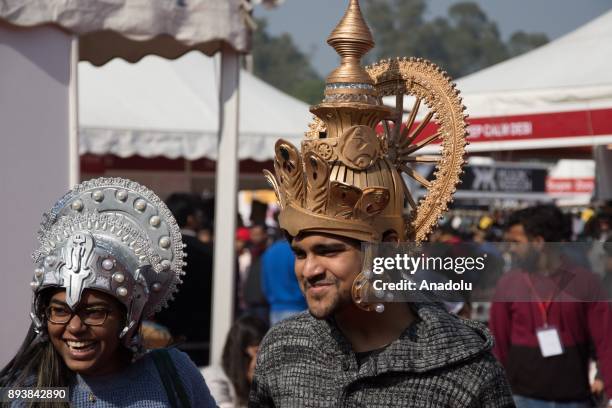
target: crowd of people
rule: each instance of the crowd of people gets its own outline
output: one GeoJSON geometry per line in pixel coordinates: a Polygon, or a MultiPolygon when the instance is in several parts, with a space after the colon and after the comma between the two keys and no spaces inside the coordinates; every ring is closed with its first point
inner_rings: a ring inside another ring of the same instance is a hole
{"type": "MultiPolygon", "coordinates": [[[[88,289],[81,289],[79,305],[74,313],[70,302],[78,291],[42,291],[34,308],[48,322],[47,343],[37,338],[35,323],[18,354],[2,372],[2,384],[61,386],[70,382],[71,372],[82,373],[73,392],[75,401],[107,398],[111,401],[126,401],[109,398],[104,384],[86,376],[90,372],[103,374],[120,368],[126,371],[116,378],[126,380],[137,373],[143,374],[143,383],[132,390],[135,396],[149,391],[144,379],[151,381],[150,372],[155,366],[165,387],[176,390],[176,380],[164,379],[164,361],[172,361],[173,369],[191,388],[176,391],[176,400],[193,398],[198,391],[221,407],[244,407],[249,404],[249,392],[254,406],[271,406],[274,399],[270,381],[309,383],[310,376],[321,376],[325,372],[316,362],[327,353],[334,355],[343,351],[323,347],[350,341],[355,352],[358,373],[371,356],[385,356],[385,324],[374,323],[377,335],[370,337],[350,326],[356,321],[361,324],[370,317],[357,309],[336,327],[321,326],[320,321],[326,321],[333,305],[319,305],[312,299],[307,303],[304,293],[330,278],[316,275],[323,270],[334,270],[333,260],[322,268],[304,261],[311,257],[327,259],[327,251],[359,254],[359,242],[326,235],[295,238],[289,242],[273,228],[257,222],[248,227],[240,226],[236,233],[236,319],[227,337],[221,362],[210,363],[209,356],[213,242],[197,238],[211,216],[203,213],[195,195],[176,193],[166,198],[166,205],[176,221],[188,260],[180,290],[168,308],[144,321],[139,334],[131,330],[126,322],[127,305],[111,295],[88,289]],[[128,341],[139,335],[147,349],[171,352],[130,364],[137,352],[128,341]],[[87,367],[80,359],[97,348],[91,341],[100,343],[100,357],[108,361],[87,367]],[[108,321],[130,333],[119,343],[109,335],[114,330],[106,328],[108,321]],[[255,377],[255,364],[258,351],[265,376],[255,377]],[[323,333],[336,340],[321,344],[315,338],[323,333]],[[207,388],[197,381],[194,376],[204,377],[207,388]],[[300,343],[300,350],[293,354],[291,345],[300,343]],[[297,377],[285,376],[296,369],[297,377]],[[55,361],[59,353],[65,364],[55,361]],[[283,350],[290,354],[274,357],[283,350]],[[80,334],[93,331],[81,340],[80,334]],[[266,337],[270,326],[275,327],[266,337]]],[[[504,369],[517,406],[545,406],[546,401],[572,401],[566,407],[606,406],[607,395],[611,395],[612,359],[612,316],[609,303],[604,300],[589,302],[555,301],[562,297],[562,292],[546,292],[546,281],[558,281],[567,273],[587,276],[590,286],[608,290],[607,299],[611,301],[612,256],[610,218],[605,209],[591,211],[582,231],[572,231],[572,216],[551,205],[540,205],[493,216],[481,215],[469,231],[453,228],[453,213],[432,237],[432,241],[450,244],[471,243],[482,246],[498,242],[508,245],[510,263],[499,280],[487,320],[492,338],[484,330],[477,333],[493,345],[492,352],[504,369]],[[591,245],[583,245],[584,255],[545,252],[527,253],[517,243],[564,242],[604,243],[602,253],[590,254],[591,245]],[[527,291],[534,286],[539,297],[536,301],[496,301],[495,296],[511,287],[520,287],[527,291]],[[520,270],[530,263],[538,266],[528,276],[532,285],[523,284],[526,274],[520,270]],[[592,261],[601,263],[603,275],[598,276],[587,267],[592,261]]],[[[402,327],[413,327],[415,322],[426,318],[433,326],[448,324],[431,306],[413,304],[408,308],[392,303],[386,305],[388,319],[394,322],[409,319],[402,327]]],[[[461,305],[446,305],[447,312],[461,316],[469,321],[478,315],[468,299],[461,305]]],[[[46,275],[55,255],[50,253],[43,258],[41,272],[46,275]]],[[[310,384],[303,390],[320,398],[325,389],[310,389],[310,384]]],[[[440,368],[449,362],[422,361],[440,368]]],[[[397,362],[402,359],[399,346],[392,358],[397,362]]],[[[460,354],[483,352],[479,347],[471,351],[463,349],[460,354]]],[[[328,372],[332,377],[346,371],[342,363],[338,373],[328,372]]],[[[65,245],[78,245],[73,236],[65,245]]],[[[47,282],[44,278],[36,281],[41,288],[47,282]]],[[[458,343],[463,348],[471,335],[458,343]]],[[[454,349],[445,343],[446,355],[454,349]]],[[[401,364],[417,364],[419,360],[412,360],[401,364]]],[[[90,231],[96,239],[101,231],[90,231]]],[[[426,356],[436,351],[423,349],[426,356]]],[[[344,263],[351,263],[347,254],[344,263]]]]}
{"type": "MultiPolygon", "coordinates": [[[[584,401],[606,402],[611,392],[610,385],[606,388],[602,378],[611,377],[612,346],[608,346],[612,328],[609,307],[603,302],[553,302],[559,293],[542,294],[542,299],[550,299],[542,316],[542,302],[492,302],[485,314],[479,313],[468,299],[464,302],[447,304],[447,310],[464,318],[480,320],[488,324],[495,341],[494,354],[505,367],[513,392],[519,394],[524,407],[537,400],[584,401]],[[541,354],[537,331],[548,326],[554,327],[563,351],[563,357],[552,365],[541,354]]],[[[236,322],[229,335],[223,358],[223,365],[208,367],[203,372],[217,401],[237,401],[237,406],[245,405],[248,397],[244,380],[252,381],[252,373],[236,379],[235,365],[231,368],[234,357],[243,374],[250,371],[245,368],[255,361],[245,352],[247,347],[258,347],[264,335],[260,331],[308,308],[294,271],[295,259],[294,250],[278,229],[255,221],[250,227],[240,226],[236,233],[237,264],[236,289],[236,322]],[[240,339],[240,333],[249,333],[250,338],[240,339]],[[211,387],[220,381],[225,385],[211,387]]],[[[554,206],[540,205],[518,210],[497,211],[492,213],[452,211],[430,240],[449,244],[472,243],[490,252],[489,245],[503,243],[507,256],[502,279],[497,283],[497,291],[507,287],[526,286],[511,280],[524,279],[517,269],[522,265],[522,254],[511,243],[530,242],[540,239],[545,242],[581,242],[582,255],[575,254],[568,261],[583,267],[579,272],[595,263],[593,278],[601,281],[600,286],[606,290],[608,299],[612,300],[612,246],[611,216],[606,208],[564,212],[554,206]]],[[[209,259],[207,266],[199,269],[208,279],[212,279],[209,259]]],[[[545,270],[556,270],[559,264],[545,265],[545,270]]],[[[547,261],[566,259],[559,254],[547,261]]],[[[167,200],[171,209],[176,195],[167,200]]],[[[198,228],[189,235],[197,236],[198,228]]],[[[192,342],[199,339],[186,337],[192,342]]]]}
{"type": "MultiPolygon", "coordinates": [[[[603,378],[611,378],[612,344],[612,316],[604,298],[612,300],[612,233],[610,226],[612,218],[606,206],[595,210],[587,208],[580,213],[573,211],[564,212],[552,205],[539,205],[517,210],[496,211],[492,214],[471,212],[467,216],[452,210],[447,220],[432,236],[431,241],[452,244],[470,243],[478,245],[483,251],[491,251],[488,245],[499,244],[494,250],[507,249],[507,263],[503,268],[503,278],[496,282],[498,291],[511,287],[530,288],[518,280],[525,279],[519,270],[529,256],[520,252],[516,243],[527,243],[539,240],[551,243],[580,243],[584,245],[565,248],[569,253],[577,247],[579,252],[567,258],[564,253],[551,255],[541,251],[534,263],[544,263],[543,269],[548,273],[558,270],[563,261],[565,270],[585,274],[583,279],[593,279],[592,286],[601,286],[607,293],[590,302],[555,301],[562,297],[562,293],[539,293],[543,301],[524,302],[524,298],[516,302],[492,302],[485,315],[477,313],[470,301],[447,305],[450,312],[469,319],[478,318],[488,324],[495,341],[494,354],[504,366],[513,391],[523,406],[545,401],[588,401],[605,407],[612,390],[609,383],[604,385],[603,378]],[[538,341],[538,329],[552,327],[563,350],[563,357],[552,362],[542,355],[538,341]]],[[[251,256],[251,260],[273,259],[270,264],[253,269],[258,273],[265,271],[263,280],[257,279],[261,290],[261,299],[267,299],[269,322],[273,325],[283,319],[275,318],[275,298],[290,297],[293,292],[298,302],[295,309],[288,308],[287,317],[306,308],[294,275],[294,259],[288,241],[280,239],[266,249],[261,257],[251,256]],[[279,288],[271,297],[266,276],[274,277],[279,288]],[[282,287],[284,282],[291,282],[289,286],[282,287]]],[[[248,253],[248,228],[242,228],[237,234],[238,246],[248,253]]],[[[241,310],[256,314],[261,304],[247,302],[241,310]]],[[[588,402],[576,403],[572,407],[591,406],[588,402]]],[[[257,224],[255,237],[260,237],[261,224],[257,224]]],[[[540,284],[535,277],[534,283],[538,288],[540,284]]],[[[560,278],[552,273],[552,280],[560,278]]]]}
{"type": "MultiPolygon", "coordinates": [[[[391,350],[386,346],[407,327],[414,331],[417,320],[433,325],[419,330],[441,330],[449,323],[438,308],[426,305],[393,303],[385,304],[388,323],[370,322],[376,336],[352,326],[372,319],[372,314],[359,309],[350,310],[332,326],[324,325],[338,305],[323,303],[309,292],[330,283],[324,271],[342,269],[342,264],[353,264],[359,272],[359,242],[327,234],[285,238],[280,229],[257,222],[236,231],[236,264],[235,321],[227,337],[221,362],[209,361],[213,241],[200,239],[214,216],[204,213],[197,196],[176,192],[164,201],[175,224],[189,261],[184,268],[186,275],[173,274],[170,279],[180,276],[183,281],[168,308],[144,320],[139,332],[130,327],[134,304],[124,301],[118,288],[111,293],[77,278],[85,266],[65,264],[83,286],[41,291],[34,306],[36,319],[16,357],[1,372],[2,385],[59,386],[72,384],[73,401],[104,399],[120,404],[138,396],[162,400],[164,396],[150,394],[151,372],[158,372],[161,383],[179,401],[193,401],[204,396],[196,406],[243,407],[250,406],[272,406],[285,398],[276,387],[282,384],[300,383],[306,396],[319,399],[336,388],[323,389],[312,379],[327,375],[333,379],[353,367],[350,359],[328,372],[319,364],[326,356],[347,353],[330,346],[349,342],[356,356],[355,373],[368,372],[367,360],[384,356],[398,364],[408,351],[399,343],[391,350]],[[134,340],[140,336],[145,349],[158,350],[131,364],[141,350],[134,348],[134,340]],[[108,386],[118,387],[121,381],[132,384],[130,394],[115,394],[108,386]],[[99,382],[96,376],[119,370],[116,380],[99,382]],[[124,337],[119,341],[111,334],[123,326],[124,337]],[[89,354],[96,355],[96,364],[84,363],[89,354]],[[134,375],[142,375],[141,382],[133,386],[134,375]],[[254,374],[258,354],[260,377],[254,374]],[[36,326],[46,320],[47,331],[36,326]],[[324,334],[330,340],[316,339],[324,334]]],[[[498,387],[506,376],[518,407],[546,406],[547,401],[566,401],[565,407],[605,406],[612,391],[612,313],[608,301],[612,301],[612,243],[611,218],[606,209],[588,210],[580,231],[573,230],[572,214],[551,205],[538,205],[510,212],[472,217],[470,229],[462,228],[455,211],[430,239],[448,244],[472,243],[486,250],[488,244],[501,243],[507,245],[509,264],[505,266],[486,318],[490,333],[468,323],[479,316],[468,298],[461,304],[444,304],[449,315],[456,314],[489,345],[501,368],[485,359],[475,364],[501,378],[494,382],[498,387]],[[591,283],[584,290],[595,287],[609,292],[592,302],[562,301],[563,291],[547,291],[547,282],[559,282],[569,273],[591,283]],[[534,243],[582,242],[581,253],[560,253],[553,249],[534,251],[534,243]],[[502,295],[512,287],[537,293],[535,301],[509,301],[502,295]],[[599,276],[589,267],[592,262],[600,263],[599,276]],[[527,251],[520,243],[532,244],[527,251]],[[604,248],[593,254],[592,248],[604,248]]],[[[63,252],[53,252],[50,241],[41,246],[41,262],[32,287],[37,290],[51,283],[57,258],[76,247],[95,252],[85,234],[112,247],[114,235],[100,226],[73,237],[63,242],[63,252]]],[[[431,360],[438,349],[421,349],[428,360],[411,359],[400,364],[441,369],[449,366],[448,353],[474,357],[485,350],[479,341],[474,349],[464,348],[474,334],[456,328],[452,338],[462,350],[455,350],[444,340],[444,360],[431,360]]],[[[100,254],[100,270],[119,283],[126,281],[128,260],[117,255],[100,254]]],[[[349,278],[338,295],[349,293],[354,278],[349,278]]],[[[366,386],[357,376],[349,383],[358,390],[366,386]]],[[[504,395],[507,391],[486,388],[486,395],[504,395]]],[[[466,376],[474,387],[473,371],[456,374],[466,376]]],[[[397,398],[387,388],[380,398],[397,398]]],[[[138,278],[129,284],[136,295],[138,278]]],[[[49,223],[49,240],[57,227],[49,223]]],[[[56,217],[68,209],[55,208],[56,217]]],[[[84,221],[77,216],[72,224],[84,221]]]]}

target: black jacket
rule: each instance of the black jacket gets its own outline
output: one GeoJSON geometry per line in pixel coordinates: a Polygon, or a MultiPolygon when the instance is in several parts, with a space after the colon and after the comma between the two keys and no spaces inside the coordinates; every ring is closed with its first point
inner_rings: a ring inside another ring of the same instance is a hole
{"type": "MultiPolygon", "coordinates": [[[[182,278],[183,283],[178,287],[179,291],[174,300],[170,302],[169,307],[156,314],[155,320],[168,328],[175,339],[189,342],[206,343],[210,342],[212,283],[212,249],[195,238],[184,234],[183,241],[186,245],[185,249],[187,265],[184,269],[186,273],[182,278]]],[[[194,362],[199,365],[205,364],[201,358],[195,358],[194,362]]],[[[192,353],[185,349],[193,360],[192,353]]]]}

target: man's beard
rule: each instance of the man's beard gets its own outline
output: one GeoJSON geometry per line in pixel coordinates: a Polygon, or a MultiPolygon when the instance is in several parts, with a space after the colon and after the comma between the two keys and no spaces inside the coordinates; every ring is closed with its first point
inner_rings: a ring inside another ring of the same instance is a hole
{"type": "Polygon", "coordinates": [[[512,259],[514,267],[518,268],[530,273],[534,273],[537,272],[538,265],[540,256],[540,252],[533,248],[528,248],[526,255],[514,255],[512,259]]]}
{"type": "Polygon", "coordinates": [[[324,319],[334,314],[339,309],[340,301],[340,296],[336,296],[328,305],[323,308],[316,309],[308,305],[308,309],[311,315],[317,319],[324,319]]]}
{"type": "Polygon", "coordinates": [[[312,286],[314,282],[305,281],[303,284],[304,292],[310,314],[317,319],[324,319],[335,314],[338,311],[344,308],[348,303],[349,305],[352,301],[350,294],[345,294],[340,291],[338,281],[334,280],[333,284],[335,288],[335,293],[332,298],[329,294],[323,294],[323,296],[316,296],[308,295],[308,288],[312,286]],[[323,299],[329,299],[326,305],[322,307],[321,303],[323,299]]]}

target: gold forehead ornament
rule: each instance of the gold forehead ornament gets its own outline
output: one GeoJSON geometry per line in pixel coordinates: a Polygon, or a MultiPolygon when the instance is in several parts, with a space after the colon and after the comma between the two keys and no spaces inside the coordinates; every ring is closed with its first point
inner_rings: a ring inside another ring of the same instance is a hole
{"type": "Polygon", "coordinates": [[[273,187],[281,208],[279,225],[292,236],[305,232],[329,233],[368,242],[380,242],[388,232],[395,232],[401,241],[424,241],[446,209],[458,184],[464,161],[466,129],[466,117],[459,93],[447,75],[432,63],[422,59],[400,58],[380,61],[364,69],[360,63],[362,58],[375,44],[361,12],[358,0],[350,0],[347,11],[327,41],[341,57],[341,64],[326,78],[325,99],[310,109],[315,116],[301,144],[301,152],[286,140],[279,140],[275,147],[275,175],[266,171],[266,178],[273,187]],[[414,180],[428,192],[417,203],[406,181],[407,177],[414,180]],[[419,150],[435,142],[440,142],[440,155],[419,155],[419,150]],[[416,166],[423,163],[435,165],[433,177],[427,178],[416,170],[416,166]],[[404,118],[404,95],[412,96],[415,102],[404,118]],[[423,132],[432,120],[438,130],[427,137],[423,132]],[[383,97],[395,96],[395,108],[383,105],[383,97]],[[417,114],[424,104],[428,112],[416,126],[417,114]]]}

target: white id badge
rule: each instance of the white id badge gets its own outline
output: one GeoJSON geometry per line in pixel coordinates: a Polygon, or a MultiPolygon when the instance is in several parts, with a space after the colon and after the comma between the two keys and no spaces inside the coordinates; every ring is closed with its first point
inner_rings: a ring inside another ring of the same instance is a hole
{"type": "Polygon", "coordinates": [[[539,346],[543,357],[548,357],[555,356],[563,354],[563,349],[558,331],[555,327],[548,326],[536,330],[536,334],[538,339],[539,346]]]}

